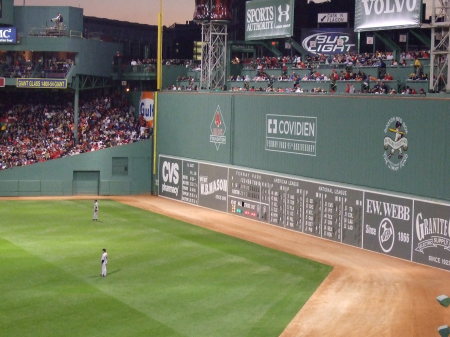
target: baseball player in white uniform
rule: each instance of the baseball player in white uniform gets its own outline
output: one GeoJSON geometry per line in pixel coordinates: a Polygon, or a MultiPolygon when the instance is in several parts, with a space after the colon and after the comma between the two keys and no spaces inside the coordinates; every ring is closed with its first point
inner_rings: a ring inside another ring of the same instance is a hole
{"type": "Polygon", "coordinates": [[[107,273],[108,255],[106,250],[105,248],[101,251],[103,251],[101,258],[101,275],[102,277],[106,277],[107,273]]]}
{"type": "Polygon", "coordinates": [[[94,201],[93,212],[93,221],[98,221],[98,215],[99,209],[99,205],[97,200],[94,201]]]}

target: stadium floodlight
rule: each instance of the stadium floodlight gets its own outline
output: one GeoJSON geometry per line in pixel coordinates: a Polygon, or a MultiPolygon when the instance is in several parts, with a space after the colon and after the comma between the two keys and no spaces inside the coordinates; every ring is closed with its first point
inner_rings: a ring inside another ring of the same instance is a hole
{"type": "Polygon", "coordinates": [[[441,337],[448,337],[450,332],[448,325],[443,325],[438,328],[438,331],[441,337]]]}
{"type": "Polygon", "coordinates": [[[448,307],[450,304],[450,298],[446,295],[440,295],[436,297],[436,298],[439,303],[440,304],[445,307],[448,307]]]}

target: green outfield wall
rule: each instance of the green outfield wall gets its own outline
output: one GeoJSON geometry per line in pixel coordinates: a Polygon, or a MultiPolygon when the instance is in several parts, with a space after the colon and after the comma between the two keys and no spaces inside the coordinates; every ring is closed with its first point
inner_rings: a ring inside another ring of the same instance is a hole
{"type": "Polygon", "coordinates": [[[32,165],[0,171],[0,196],[74,195],[79,194],[104,195],[120,195],[150,193],[152,182],[151,172],[152,140],[146,140],[131,144],[49,161],[32,165]]]}
{"type": "Polygon", "coordinates": [[[163,154],[298,176],[438,199],[450,201],[450,99],[376,96],[286,95],[265,94],[197,93],[163,92],[159,97],[158,134],[158,153],[163,154]]]}

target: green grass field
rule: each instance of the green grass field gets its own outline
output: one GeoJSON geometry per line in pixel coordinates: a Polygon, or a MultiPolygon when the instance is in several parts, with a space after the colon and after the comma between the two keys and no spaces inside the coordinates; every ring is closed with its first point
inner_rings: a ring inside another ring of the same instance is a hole
{"type": "Polygon", "coordinates": [[[241,337],[278,336],[330,271],[330,267],[256,245],[162,216],[107,200],[100,200],[100,222],[91,221],[92,200],[72,200],[68,201],[0,201],[0,336],[5,337],[89,337],[93,336],[118,337],[150,336],[161,337],[171,336],[202,337],[241,337]],[[102,248],[109,250],[108,278],[100,278],[100,257],[102,248]]]}

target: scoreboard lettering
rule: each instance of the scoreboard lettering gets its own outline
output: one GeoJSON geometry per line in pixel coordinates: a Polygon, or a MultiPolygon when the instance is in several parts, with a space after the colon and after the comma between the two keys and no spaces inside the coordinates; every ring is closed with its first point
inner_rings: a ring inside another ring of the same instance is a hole
{"type": "Polygon", "coordinates": [[[403,259],[450,270],[450,205],[439,204],[324,183],[310,181],[290,176],[283,176],[278,174],[160,155],[159,160],[159,192],[162,196],[256,220],[314,236],[403,259]]]}

